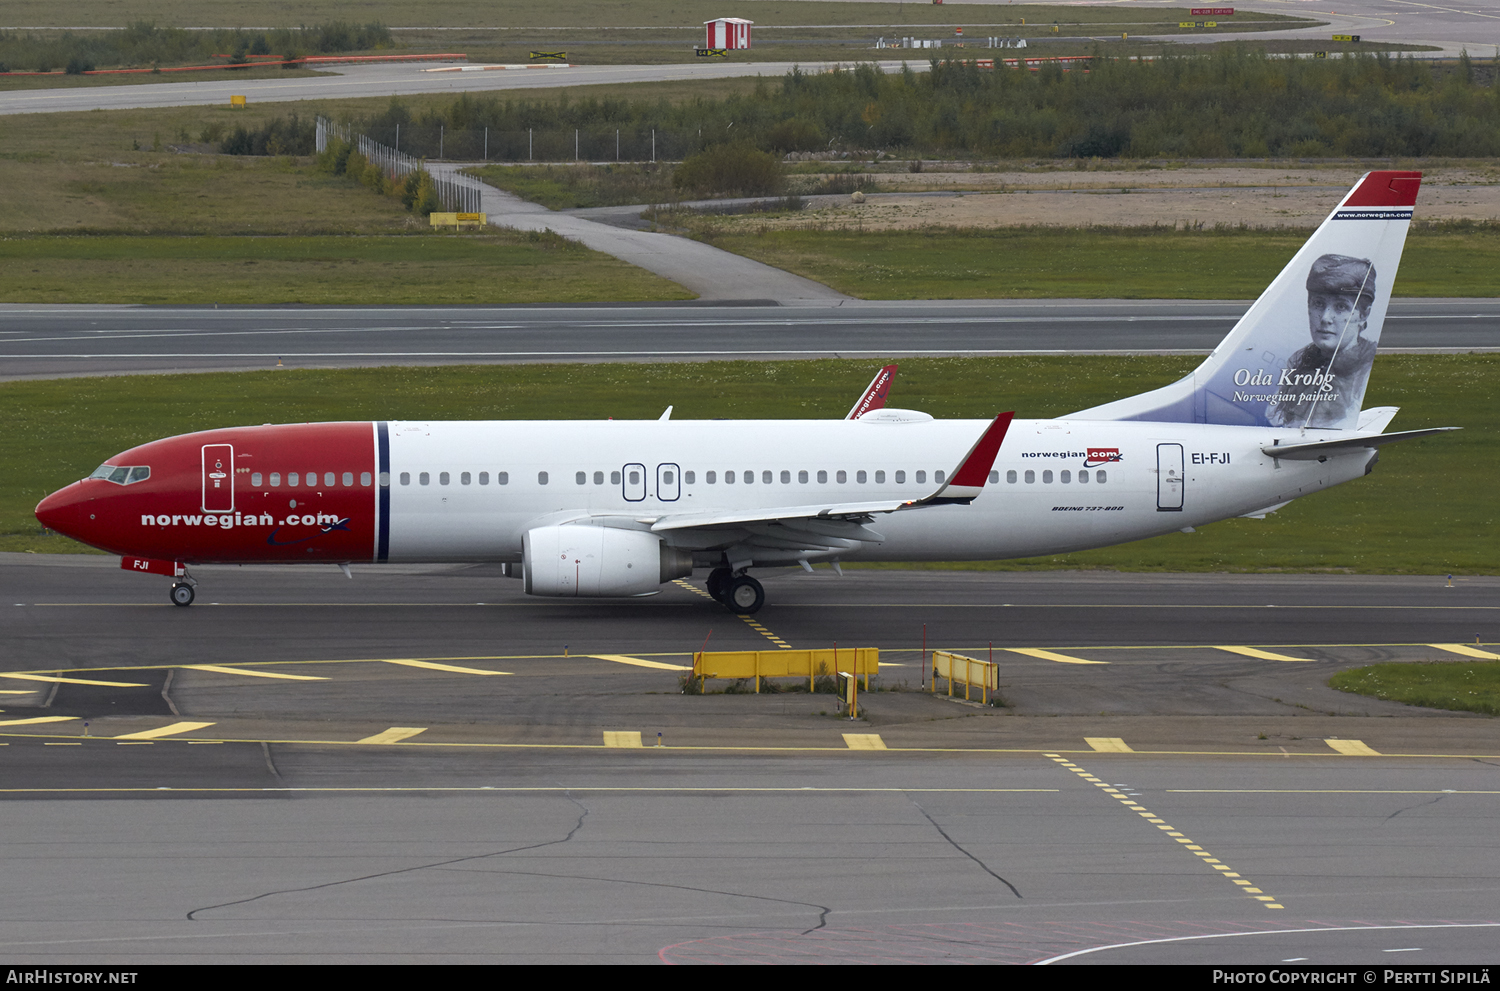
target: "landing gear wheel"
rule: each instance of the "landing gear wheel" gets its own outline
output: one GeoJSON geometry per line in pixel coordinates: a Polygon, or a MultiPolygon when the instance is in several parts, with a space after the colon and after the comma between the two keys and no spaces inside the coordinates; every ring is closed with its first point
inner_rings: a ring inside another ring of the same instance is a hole
{"type": "Polygon", "coordinates": [[[732,612],[743,615],[753,614],[759,610],[765,601],[765,594],[762,585],[755,579],[747,575],[743,575],[731,581],[725,603],[732,612]]]}
{"type": "Polygon", "coordinates": [[[726,601],[728,587],[732,579],[732,572],[727,568],[719,568],[712,571],[708,576],[706,582],[706,589],[712,598],[722,603],[726,601]]]}
{"type": "Polygon", "coordinates": [[[190,606],[194,602],[195,594],[193,587],[187,584],[174,584],[170,592],[170,598],[174,605],[182,607],[190,606]]]}

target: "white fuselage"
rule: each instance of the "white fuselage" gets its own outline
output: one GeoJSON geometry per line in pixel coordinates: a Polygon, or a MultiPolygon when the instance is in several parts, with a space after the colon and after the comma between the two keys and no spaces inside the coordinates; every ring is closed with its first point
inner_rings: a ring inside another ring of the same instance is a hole
{"type": "MultiPolygon", "coordinates": [[[[985,430],[987,420],[922,420],[915,422],[817,421],[582,421],[394,422],[390,423],[390,561],[520,561],[524,535],[532,528],[592,518],[642,527],[677,514],[719,513],[922,498],[932,493],[985,430]]],[[[1370,450],[1343,451],[1323,462],[1272,459],[1260,450],[1279,438],[1283,444],[1338,438],[1339,431],[1124,421],[1017,420],[1011,425],[982,493],[969,505],[935,506],[874,516],[868,527],[885,539],[859,542],[821,556],[883,561],[970,560],[1024,557],[1117,544],[1264,510],[1366,473],[1370,450]]],[[[723,529],[663,532],[668,545],[701,551],[747,538],[723,529]]],[[[791,564],[802,554],[756,553],[756,564],[791,564]]]]}

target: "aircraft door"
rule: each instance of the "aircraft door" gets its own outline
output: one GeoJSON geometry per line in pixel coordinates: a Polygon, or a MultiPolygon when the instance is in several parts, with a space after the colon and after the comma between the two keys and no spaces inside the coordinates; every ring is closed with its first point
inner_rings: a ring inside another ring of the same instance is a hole
{"type": "Polygon", "coordinates": [[[202,510],[207,513],[234,512],[234,469],[232,445],[219,445],[203,445],[202,450],[202,477],[203,489],[202,510]]]}
{"type": "Polygon", "coordinates": [[[632,463],[623,466],[622,473],[622,485],[623,497],[626,501],[637,502],[645,499],[647,486],[644,464],[632,463]]]}
{"type": "Polygon", "coordinates": [[[1158,474],[1158,511],[1182,511],[1184,504],[1184,493],[1185,479],[1183,445],[1174,443],[1157,444],[1158,474]]]}
{"type": "Polygon", "coordinates": [[[657,471],[656,488],[657,498],[661,501],[677,501],[680,497],[680,470],[678,465],[669,463],[658,465],[657,471]]]}

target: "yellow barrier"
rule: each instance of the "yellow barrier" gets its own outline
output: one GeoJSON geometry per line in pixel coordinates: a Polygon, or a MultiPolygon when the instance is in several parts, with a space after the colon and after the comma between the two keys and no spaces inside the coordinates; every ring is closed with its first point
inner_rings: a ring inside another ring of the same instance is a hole
{"type": "Polygon", "coordinates": [[[463,226],[484,226],[487,222],[487,215],[483,213],[457,213],[435,212],[430,215],[431,227],[452,226],[456,228],[463,226]]]}
{"type": "Polygon", "coordinates": [[[231,109],[237,107],[242,108],[246,107],[247,103],[245,95],[231,95],[230,100],[231,109]]]}
{"type": "Polygon", "coordinates": [[[838,649],[698,652],[694,654],[693,677],[700,678],[737,679],[754,678],[757,694],[760,689],[760,679],[770,677],[808,677],[811,691],[815,676],[837,673],[863,675],[867,690],[870,673],[879,674],[879,648],[840,648],[838,649]]]}
{"type": "Polygon", "coordinates": [[[934,651],[932,655],[933,661],[933,679],[930,691],[935,691],[937,677],[941,676],[948,680],[948,695],[952,696],[955,681],[962,681],[965,688],[964,699],[969,700],[971,684],[982,688],[982,701],[986,703],[988,690],[998,690],[998,664],[975,659],[945,651],[934,651]]]}

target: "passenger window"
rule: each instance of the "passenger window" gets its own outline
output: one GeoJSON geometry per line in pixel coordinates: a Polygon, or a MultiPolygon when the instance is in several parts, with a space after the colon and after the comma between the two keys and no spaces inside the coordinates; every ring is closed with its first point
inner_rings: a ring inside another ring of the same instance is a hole
{"type": "Polygon", "coordinates": [[[465,485],[470,485],[472,480],[471,473],[466,471],[460,474],[460,484],[465,485]]]}
{"type": "Polygon", "coordinates": [[[390,472],[380,472],[378,478],[379,485],[383,488],[389,488],[390,484],[390,472]]]}
{"type": "Polygon", "coordinates": [[[1096,483],[1103,484],[1107,481],[1107,475],[1105,470],[1098,470],[1095,474],[1096,483]]]}
{"type": "Polygon", "coordinates": [[[662,476],[662,481],[664,485],[670,485],[674,484],[674,473],[670,471],[665,471],[662,476]]]}
{"type": "Polygon", "coordinates": [[[299,484],[299,473],[295,472],[289,472],[287,478],[287,483],[289,487],[297,487],[299,484]]]}
{"type": "Polygon", "coordinates": [[[1014,470],[1008,470],[1006,476],[1007,483],[1014,484],[1017,482],[1017,472],[1014,470]]]}
{"type": "Polygon", "coordinates": [[[1042,474],[1042,480],[1044,484],[1051,484],[1053,481],[1053,472],[1050,470],[1044,470],[1042,474]]]}
{"type": "Polygon", "coordinates": [[[335,484],[335,473],[331,472],[326,472],[324,475],[324,483],[325,487],[333,487],[335,484]]]}
{"type": "Polygon", "coordinates": [[[538,484],[544,486],[548,484],[549,479],[548,472],[544,471],[538,472],[538,484]]]}
{"type": "Polygon", "coordinates": [[[828,481],[828,474],[826,470],[819,470],[817,473],[817,480],[819,484],[826,484],[828,481]]]}
{"type": "Polygon", "coordinates": [[[496,483],[499,485],[508,485],[508,472],[497,472],[496,477],[496,483]]]}
{"type": "Polygon", "coordinates": [[[989,484],[997,484],[999,481],[999,474],[998,470],[991,470],[989,477],[989,484]]]}
{"type": "Polygon", "coordinates": [[[488,472],[480,472],[478,475],[478,484],[482,486],[487,486],[490,480],[488,472]]]}
{"type": "Polygon", "coordinates": [[[401,472],[399,478],[401,485],[405,486],[410,484],[410,472],[401,472]]]}
{"type": "Polygon", "coordinates": [[[897,484],[904,484],[906,481],[906,474],[904,470],[897,470],[894,477],[897,484]]]}
{"type": "Polygon", "coordinates": [[[773,473],[768,470],[762,472],[762,482],[765,484],[771,484],[773,480],[773,473]]]}
{"type": "Polygon", "coordinates": [[[780,473],[780,480],[782,484],[789,484],[791,480],[791,474],[789,470],[782,470],[780,473]]]}
{"type": "Polygon", "coordinates": [[[604,473],[601,471],[595,471],[593,475],[593,481],[595,485],[603,486],[604,482],[604,473]]]}
{"type": "Polygon", "coordinates": [[[583,471],[579,471],[575,473],[575,480],[576,484],[581,486],[587,484],[587,473],[583,471]]]}
{"type": "Polygon", "coordinates": [[[360,476],[360,485],[363,487],[369,487],[372,483],[372,476],[370,472],[362,472],[360,476]]]}
{"type": "Polygon", "coordinates": [[[707,484],[716,484],[716,472],[711,470],[706,472],[705,479],[707,484]]]}
{"type": "Polygon", "coordinates": [[[628,483],[633,486],[640,484],[641,476],[639,472],[633,470],[628,473],[628,483]]]}
{"type": "Polygon", "coordinates": [[[867,481],[867,472],[864,470],[859,470],[856,474],[856,481],[860,484],[865,484],[867,481]]]}
{"type": "Polygon", "coordinates": [[[1069,484],[1071,481],[1071,472],[1067,470],[1060,471],[1060,482],[1063,484],[1069,484]]]}
{"type": "Polygon", "coordinates": [[[733,471],[726,471],[724,474],[724,478],[725,484],[733,484],[736,480],[736,473],[733,471]]]}
{"type": "Polygon", "coordinates": [[[745,484],[753,484],[754,480],[754,471],[743,471],[743,480],[745,484]]]}
{"type": "Polygon", "coordinates": [[[926,472],[920,470],[915,472],[915,482],[919,484],[924,484],[926,481],[926,472]]]}
{"type": "Polygon", "coordinates": [[[875,482],[878,484],[883,484],[886,480],[886,473],[882,470],[877,470],[875,473],[875,482]]]}
{"type": "Polygon", "coordinates": [[[419,485],[426,486],[430,484],[430,474],[427,472],[421,472],[418,477],[419,485]]]}
{"type": "Polygon", "coordinates": [[[798,475],[798,480],[800,484],[806,484],[809,480],[809,473],[805,470],[799,470],[798,475]]]}
{"type": "Polygon", "coordinates": [[[684,482],[689,485],[695,484],[695,472],[691,471],[686,471],[684,474],[684,482]]]}
{"type": "Polygon", "coordinates": [[[262,483],[262,474],[258,472],[252,472],[251,477],[251,484],[255,487],[260,487],[262,483]]]}
{"type": "Polygon", "coordinates": [[[352,472],[344,472],[342,475],[342,484],[346,487],[352,487],[354,483],[354,477],[352,472]]]}
{"type": "Polygon", "coordinates": [[[1036,479],[1034,470],[1025,470],[1024,480],[1026,484],[1034,484],[1036,479]]]}
{"type": "Polygon", "coordinates": [[[1080,470],[1078,473],[1078,482],[1081,484],[1088,483],[1090,479],[1089,476],[1089,472],[1085,470],[1080,470]]]}
{"type": "Polygon", "coordinates": [[[844,470],[838,470],[836,473],[836,483],[843,484],[847,483],[847,472],[844,470]]]}
{"type": "Polygon", "coordinates": [[[439,474],[439,481],[440,485],[447,486],[450,482],[450,473],[445,471],[439,474]]]}
{"type": "Polygon", "coordinates": [[[935,483],[940,484],[944,483],[945,479],[945,472],[941,471],[934,471],[934,479],[935,483]]]}
{"type": "Polygon", "coordinates": [[[281,483],[281,476],[279,472],[274,472],[270,474],[270,487],[279,487],[281,483]]]}
{"type": "Polygon", "coordinates": [[[618,471],[612,471],[610,477],[610,483],[613,485],[621,485],[621,473],[618,471]]]}

